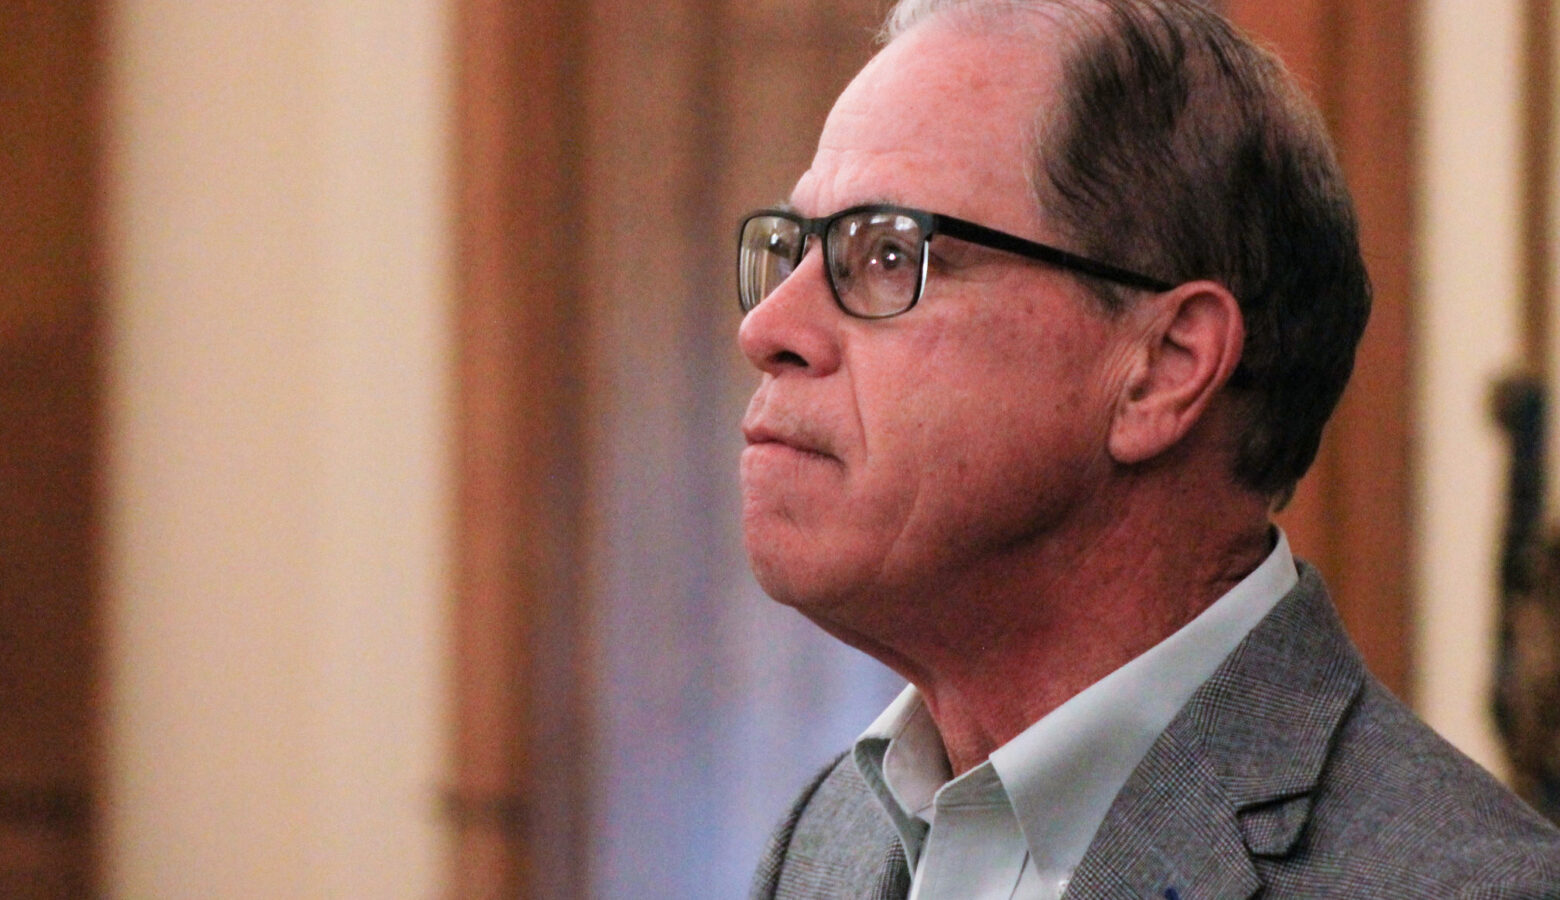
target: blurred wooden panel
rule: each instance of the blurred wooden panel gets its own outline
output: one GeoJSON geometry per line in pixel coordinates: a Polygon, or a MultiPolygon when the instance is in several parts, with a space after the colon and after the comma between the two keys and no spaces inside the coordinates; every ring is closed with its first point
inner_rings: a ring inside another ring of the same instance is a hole
{"type": "Polygon", "coordinates": [[[1303,482],[1291,508],[1280,517],[1300,555],[1316,563],[1324,573],[1344,619],[1374,672],[1401,696],[1409,690],[1412,532],[1409,449],[1411,320],[1414,300],[1414,61],[1417,6],[1410,0],[1227,0],[1230,18],[1275,47],[1319,104],[1333,134],[1357,205],[1363,249],[1375,290],[1374,308],[1349,388],[1329,428],[1315,467],[1303,482]]]}
{"type": "Polygon", "coordinates": [[[1550,359],[1553,252],[1553,178],[1555,101],[1554,16],[1550,0],[1523,0],[1523,46],[1522,108],[1524,113],[1522,143],[1522,184],[1527,186],[1522,199],[1523,272],[1522,279],[1524,326],[1523,364],[1546,381],[1555,366],[1550,359]]]}
{"type": "Polygon", "coordinates": [[[99,655],[97,469],[99,462],[99,287],[96,269],[99,107],[98,4],[59,4],[39,1],[0,5],[0,253],[6,261],[0,268],[0,897],[89,897],[94,891],[95,867],[91,804],[96,779],[99,655]]]}
{"type": "Polygon", "coordinates": [[[553,896],[538,891],[538,878],[578,879],[581,810],[578,718],[571,712],[572,596],[577,498],[575,468],[578,398],[575,341],[578,222],[575,198],[578,127],[579,4],[556,0],[512,4],[493,0],[463,0],[457,8],[457,76],[456,245],[458,249],[458,481],[455,636],[455,771],[446,802],[455,833],[454,896],[464,898],[553,896]],[[573,793],[572,804],[547,804],[540,795],[549,784],[573,793]]]}
{"type": "MultiPolygon", "coordinates": [[[[842,17],[837,4],[736,3],[731,0],[670,0],[666,3],[462,0],[457,35],[459,358],[459,474],[456,637],[456,769],[447,802],[456,834],[456,897],[588,895],[589,729],[593,639],[586,634],[598,565],[585,548],[582,520],[611,515],[592,502],[581,477],[594,437],[584,422],[655,419],[654,437],[634,445],[661,487],[641,515],[682,512],[653,528],[659,542],[678,541],[691,547],[688,572],[714,558],[699,517],[713,514],[695,493],[674,504],[663,486],[683,470],[729,479],[710,429],[736,436],[735,422],[713,422],[735,361],[735,308],[729,274],[737,211],[776,199],[804,169],[831,98],[866,56],[877,10],[865,1],[855,16],[842,17]]],[[[591,552],[628,553],[595,543],[591,552]]]]}

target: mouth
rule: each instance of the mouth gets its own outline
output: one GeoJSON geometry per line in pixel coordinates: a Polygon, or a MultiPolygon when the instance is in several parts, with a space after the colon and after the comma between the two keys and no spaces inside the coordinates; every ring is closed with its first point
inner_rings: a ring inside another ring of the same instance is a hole
{"type": "Polygon", "coordinates": [[[838,461],[834,455],[829,452],[825,443],[814,436],[797,431],[781,431],[762,424],[744,424],[742,430],[749,451],[765,450],[788,451],[817,459],[838,461]]]}

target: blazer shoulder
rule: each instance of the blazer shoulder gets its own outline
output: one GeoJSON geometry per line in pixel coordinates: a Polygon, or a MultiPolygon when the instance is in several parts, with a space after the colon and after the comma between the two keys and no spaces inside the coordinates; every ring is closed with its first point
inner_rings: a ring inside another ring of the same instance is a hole
{"type": "Polygon", "coordinates": [[[1193,893],[1243,897],[1259,889],[1265,898],[1334,897],[1557,897],[1560,880],[1560,833],[1414,715],[1365,669],[1314,570],[1301,564],[1299,584],[1227,659],[1174,720],[1122,790],[1072,881],[1080,897],[1120,896],[1126,884],[1134,895],[1160,896],[1171,883],[1183,897],[1193,893]]]}
{"type": "Polygon", "coordinates": [[[775,897],[779,879],[798,823],[818,790],[847,757],[848,753],[840,753],[814,775],[798,794],[782,820],[769,837],[757,868],[750,892],[750,900],[768,900],[775,897]]]}
{"type": "Polygon", "coordinates": [[[1311,817],[1293,857],[1269,862],[1281,882],[1285,871],[1311,886],[1344,892],[1381,890],[1401,897],[1560,897],[1560,831],[1521,801],[1481,767],[1447,742],[1371,676],[1335,735],[1335,746],[1311,800],[1311,817]]]}
{"type": "Polygon", "coordinates": [[[805,787],[771,837],[753,884],[750,900],[810,900],[864,894],[878,879],[885,847],[898,838],[848,754],[841,754],[805,787]]]}

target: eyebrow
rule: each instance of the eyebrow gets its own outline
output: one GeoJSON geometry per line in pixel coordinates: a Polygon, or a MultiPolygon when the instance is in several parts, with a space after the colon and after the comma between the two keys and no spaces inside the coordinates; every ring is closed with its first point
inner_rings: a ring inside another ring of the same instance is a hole
{"type": "MultiPolygon", "coordinates": [[[[860,206],[881,205],[896,206],[909,208],[913,205],[884,194],[875,194],[839,207],[833,212],[860,206]]],[[[789,199],[782,199],[774,203],[770,208],[776,209],[802,216],[800,208],[789,199]]],[[[810,218],[819,218],[833,213],[826,213],[820,216],[810,218]]]]}

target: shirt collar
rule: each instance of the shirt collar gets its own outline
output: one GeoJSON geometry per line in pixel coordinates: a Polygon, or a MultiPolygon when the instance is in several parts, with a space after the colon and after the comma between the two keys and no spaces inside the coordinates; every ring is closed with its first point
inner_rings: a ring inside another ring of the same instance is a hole
{"type": "Polygon", "coordinates": [[[911,685],[904,690],[856,741],[853,752],[855,764],[899,834],[912,872],[931,816],[931,808],[936,791],[951,778],[951,770],[940,736],[919,692],[911,685]]]}
{"type": "MultiPolygon", "coordinates": [[[[1255,570],[1192,621],[1144,653],[1084,690],[993,752],[990,761],[1007,792],[1034,863],[1043,877],[1065,879],[1082,857],[1116,795],[1157,738],[1202,683],[1298,580],[1287,537],[1278,529],[1274,550],[1255,570]]],[[[855,763],[894,825],[914,866],[935,794],[949,780],[950,770],[941,739],[918,691],[910,685],[856,741],[855,763]]]]}

